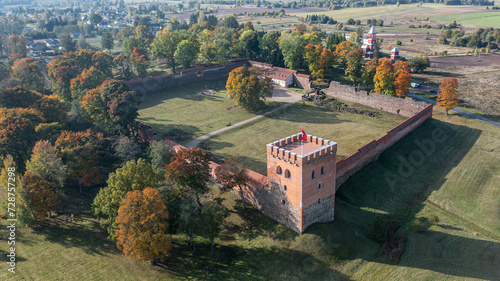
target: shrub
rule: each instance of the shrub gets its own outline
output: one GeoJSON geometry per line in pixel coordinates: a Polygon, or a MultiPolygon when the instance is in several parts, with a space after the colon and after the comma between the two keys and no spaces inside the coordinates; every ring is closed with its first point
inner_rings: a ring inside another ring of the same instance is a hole
{"type": "Polygon", "coordinates": [[[412,230],[416,232],[423,232],[427,230],[430,226],[430,224],[428,220],[424,218],[418,218],[414,220],[411,226],[412,230]]]}
{"type": "Polygon", "coordinates": [[[439,217],[436,215],[431,215],[428,220],[429,220],[429,222],[433,225],[437,225],[439,222],[439,217]]]}
{"type": "Polygon", "coordinates": [[[390,240],[385,242],[381,250],[382,255],[387,258],[388,258],[397,263],[404,252],[405,248],[406,237],[403,235],[399,234],[391,237],[390,240]]]}
{"type": "Polygon", "coordinates": [[[402,45],[402,42],[399,40],[398,40],[394,43],[397,45],[402,45]]]}

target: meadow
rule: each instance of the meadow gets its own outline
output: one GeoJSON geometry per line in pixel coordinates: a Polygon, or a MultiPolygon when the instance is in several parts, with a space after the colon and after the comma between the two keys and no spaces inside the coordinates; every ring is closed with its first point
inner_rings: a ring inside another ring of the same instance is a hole
{"type": "MultiPolygon", "coordinates": [[[[74,223],[55,218],[49,226],[30,230],[23,228],[18,232],[17,248],[18,260],[16,276],[8,275],[6,262],[0,263],[0,278],[6,280],[406,280],[495,280],[500,267],[499,190],[500,129],[454,114],[447,116],[441,110],[435,109],[434,119],[426,121],[422,126],[382,154],[380,158],[349,179],[337,193],[335,222],[315,224],[300,236],[252,208],[243,210],[240,198],[229,193],[221,194],[215,185],[203,200],[218,200],[232,213],[225,223],[223,232],[216,240],[215,255],[210,257],[210,242],[201,237],[196,237],[197,249],[196,255],[188,248],[186,235],[178,234],[173,236],[174,245],[170,259],[161,265],[139,264],[125,258],[106,237],[105,232],[87,210],[96,189],[87,190],[81,198],[70,205],[82,208],[74,223]],[[379,255],[380,245],[367,237],[376,218],[398,220],[401,226],[398,232],[407,236],[406,249],[398,264],[379,255]],[[405,171],[399,170],[405,160],[409,161],[412,153],[420,149],[414,143],[434,140],[434,148],[424,153],[422,161],[414,162],[411,170],[405,171]],[[415,218],[426,218],[437,214],[439,222],[423,232],[412,232],[410,225],[415,218]],[[387,173],[395,173],[397,181],[387,181],[387,173]],[[441,133],[441,138],[435,139],[436,132],[441,133]]],[[[7,229],[3,226],[0,230],[1,243],[5,243],[7,229]]]]}
{"type": "Polygon", "coordinates": [[[265,108],[256,112],[250,112],[238,106],[229,98],[225,88],[225,79],[214,81],[192,83],[149,94],[145,100],[139,105],[139,115],[138,119],[151,126],[160,138],[166,133],[172,130],[180,130],[187,133],[180,139],[173,139],[182,144],[207,133],[224,127],[229,123],[233,124],[245,120],[272,109],[281,103],[268,102],[265,108]],[[200,94],[208,84],[213,91],[213,94],[200,94]]]}

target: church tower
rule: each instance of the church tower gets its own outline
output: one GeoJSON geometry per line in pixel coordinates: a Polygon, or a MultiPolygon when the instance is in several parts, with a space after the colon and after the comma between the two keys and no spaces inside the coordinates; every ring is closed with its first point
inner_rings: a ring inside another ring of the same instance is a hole
{"type": "Polygon", "coordinates": [[[366,58],[372,59],[375,51],[376,49],[376,44],[377,40],[376,36],[377,32],[375,30],[374,26],[372,26],[368,34],[368,38],[363,39],[363,43],[362,48],[364,52],[366,58]]]}
{"type": "Polygon", "coordinates": [[[336,173],[336,161],[337,143],[308,134],[306,140],[301,140],[302,134],[296,134],[267,145],[267,171],[269,183],[280,189],[279,196],[280,203],[278,207],[284,209],[276,213],[287,214],[275,219],[301,234],[309,225],[318,222],[330,222],[334,220],[335,185],[336,173]]]}

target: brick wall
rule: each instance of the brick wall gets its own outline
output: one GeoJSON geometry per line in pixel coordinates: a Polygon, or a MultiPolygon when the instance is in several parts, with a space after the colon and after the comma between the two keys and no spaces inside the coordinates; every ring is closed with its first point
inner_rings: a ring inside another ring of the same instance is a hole
{"type": "Polygon", "coordinates": [[[179,86],[185,83],[189,83],[201,81],[207,81],[220,79],[228,77],[230,71],[247,63],[246,61],[241,61],[227,64],[208,67],[201,66],[188,69],[183,69],[179,75],[170,74],[147,78],[129,81],[126,82],[130,88],[130,89],[139,93],[145,98],[148,93],[164,90],[171,87],[179,86]]]}
{"type": "Polygon", "coordinates": [[[323,90],[326,94],[339,99],[351,102],[355,102],[380,110],[392,113],[399,114],[403,116],[410,117],[416,114],[427,106],[429,104],[422,101],[418,101],[408,97],[404,98],[399,98],[387,95],[375,93],[368,94],[366,91],[356,91],[354,87],[343,85],[338,82],[332,81],[328,89],[323,90]]]}
{"type": "Polygon", "coordinates": [[[355,153],[349,157],[343,160],[337,162],[337,167],[336,190],[350,177],[367,165],[375,160],[388,148],[397,142],[409,133],[421,125],[426,120],[432,117],[433,105],[429,104],[420,111],[391,130],[382,137],[377,140],[374,140],[362,147],[355,153]]]}

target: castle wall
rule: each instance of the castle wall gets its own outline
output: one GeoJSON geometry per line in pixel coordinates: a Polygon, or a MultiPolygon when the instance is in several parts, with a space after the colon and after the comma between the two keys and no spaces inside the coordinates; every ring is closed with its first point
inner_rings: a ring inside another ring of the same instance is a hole
{"type": "Polygon", "coordinates": [[[322,90],[328,95],[346,101],[362,104],[373,108],[407,117],[411,117],[419,112],[429,104],[422,101],[418,101],[408,97],[404,98],[399,98],[387,95],[375,93],[368,94],[366,91],[356,91],[354,87],[340,84],[342,83],[332,81],[328,89],[322,90]]]}
{"type": "Polygon", "coordinates": [[[332,222],[334,219],[334,211],[335,193],[323,199],[319,204],[316,201],[315,203],[305,207],[303,213],[304,213],[303,220],[303,224],[302,231],[312,224],[322,222],[332,222]]]}
{"type": "Polygon", "coordinates": [[[242,66],[248,62],[242,61],[240,62],[235,62],[227,64],[208,67],[201,66],[187,69],[183,69],[179,75],[170,74],[153,77],[134,80],[126,82],[132,91],[142,94],[143,98],[144,99],[148,93],[164,90],[173,87],[180,86],[187,83],[216,80],[228,77],[230,72],[236,68],[242,66]]]}

